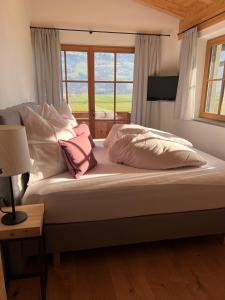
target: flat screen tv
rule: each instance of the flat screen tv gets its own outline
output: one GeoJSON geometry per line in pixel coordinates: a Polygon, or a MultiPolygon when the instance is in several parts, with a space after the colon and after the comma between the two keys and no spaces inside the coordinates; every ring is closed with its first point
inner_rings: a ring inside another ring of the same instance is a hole
{"type": "Polygon", "coordinates": [[[178,76],[149,76],[148,81],[147,101],[151,101],[164,100],[171,101],[175,101],[176,97],[178,82],[178,76]]]}

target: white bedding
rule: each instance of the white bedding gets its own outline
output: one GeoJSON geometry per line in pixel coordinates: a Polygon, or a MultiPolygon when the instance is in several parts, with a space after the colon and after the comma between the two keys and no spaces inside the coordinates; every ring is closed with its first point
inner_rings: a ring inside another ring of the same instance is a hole
{"type": "Polygon", "coordinates": [[[45,206],[45,217],[46,223],[65,223],[91,221],[113,219],[149,215],[212,209],[225,208],[225,162],[202,152],[198,151],[202,157],[208,161],[208,164],[200,168],[187,168],[165,171],[153,171],[134,168],[116,164],[109,161],[107,156],[107,152],[103,145],[103,141],[95,140],[96,146],[94,150],[95,156],[98,162],[97,167],[90,171],[80,179],[73,179],[68,172],[41,181],[29,186],[23,199],[24,204],[44,202],[45,206]]]}

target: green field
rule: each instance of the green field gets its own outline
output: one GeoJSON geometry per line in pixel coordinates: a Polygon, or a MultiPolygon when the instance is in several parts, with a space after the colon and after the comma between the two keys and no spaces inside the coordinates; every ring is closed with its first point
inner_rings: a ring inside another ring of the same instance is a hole
{"type": "MultiPolygon", "coordinates": [[[[81,94],[83,95],[70,94],[69,101],[69,103],[71,107],[74,112],[87,112],[88,110],[87,95],[81,94]]],[[[95,110],[98,111],[114,111],[114,102],[113,95],[97,95],[95,101],[95,110]]],[[[116,111],[119,112],[131,112],[131,106],[132,100],[130,95],[117,95],[116,107],[116,111]]]]}

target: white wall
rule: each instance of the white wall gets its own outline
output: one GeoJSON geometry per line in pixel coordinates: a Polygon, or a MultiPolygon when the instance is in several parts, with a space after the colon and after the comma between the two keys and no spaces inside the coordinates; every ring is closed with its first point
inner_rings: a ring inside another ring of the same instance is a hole
{"type": "MultiPolygon", "coordinates": [[[[147,7],[134,0],[94,0],[34,0],[30,0],[31,4],[31,16],[32,24],[37,25],[43,25],[59,27],[116,31],[134,31],[160,33],[168,33],[172,34],[172,38],[162,38],[162,59],[161,74],[177,74],[178,55],[179,49],[176,35],[178,31],[178,20],[172,17],[147,7]]],[[[61,31],[61,42],[67,44],[101,45],[122,46],[134,46],[134,36],[124,35],[93,34],[61,31]]]]}
{"type": "Polygon", "coordinates": [[[32,56],[30,36],[30,29],[29,31],[30,24],[28,0],[1,0],[0,7],[0,36],[1,40],[0,53],[0,108],[3,108],[31,100],[33,96],[32,56]]]}
{"type": "MultiPolygon", "coordinates": [[[[171,105],[169,108],[170,113],[168,117],[170,121],[168,125],[177,134],[187,138],[198,148],[213,155],[225,160],[225,125],[223,127],[213,124],[202,123],[195,121],[189,121],[173,120],[171,113],[173,116],[173,108],[171,105]]],[[[210,27],[200,33],[199,38],[198,44],[197,65],[197,80],[196,103],[196,112],[195,110],[196,119],[199,115],[199,107],[201,98],[203,77],[204,71],[205,61],[206,45],[208,40],[221,35],[225,35],[225,21],[218,24],[210,27]]],[[[168,127],[163,127],[164,130],[168,129],[168,127]]]]}

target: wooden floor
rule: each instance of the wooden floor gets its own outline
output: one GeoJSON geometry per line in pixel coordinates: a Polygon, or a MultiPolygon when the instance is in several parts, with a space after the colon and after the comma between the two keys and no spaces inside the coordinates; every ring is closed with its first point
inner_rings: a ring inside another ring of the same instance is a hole
{"type": "MultiPolygon", "coordinates": [[[[56,269],[49,263],[49,276],[48,283],[47,300],[119,300],[135,299],[139,300],[152,299],[162,300],[179,299],[179,300],[194,299],[198,300],[205,299],[210,299],[221,300],[225,299],[225,246],[222,245],[217,237],[208,237],[173,241],[152,243],[133,246],[129,246],[72,253],[67,253],[62,256],[62,265],[56,269]]],[[[39,282],[36,278],[27,280],[17,281],[11,282],[8,292],[8,296],[10,300],[39,300],[39,282]]]]}

